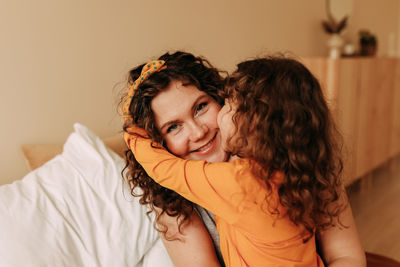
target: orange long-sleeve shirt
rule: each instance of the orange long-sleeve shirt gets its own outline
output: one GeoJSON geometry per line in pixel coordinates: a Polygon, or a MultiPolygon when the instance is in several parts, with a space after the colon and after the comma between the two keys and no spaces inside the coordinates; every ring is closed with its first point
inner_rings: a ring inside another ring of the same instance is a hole
{"type": "MultiPolygon", "coordinates": [[[[265,199],[267,191],[265,183],[251,173],[248,159],[241,159],[230,162],[208,163],[204,161],[197,161],[180,159],[163,149],[151,148],[150,140],[125,134],[125,140],[139,162],[150,176],[158,183],[165,187],[175,191],[187,199],[204,207],[214,213],[217,227],[220,237],[220,244],[222,255],[227,266],[287,266],[295,267],[310,266],[325,266],[316,252],[315,241],[314,237],[303,243],[304,231],[294,225],[286,215],[278,217],[269,212],[265,199]]],[[[281,214],[284,214],[284,210],[279,204],[277,191],[278,187],[272,182],[272,194],[267,198],[271,206],[277,204],[281,214]]]]}

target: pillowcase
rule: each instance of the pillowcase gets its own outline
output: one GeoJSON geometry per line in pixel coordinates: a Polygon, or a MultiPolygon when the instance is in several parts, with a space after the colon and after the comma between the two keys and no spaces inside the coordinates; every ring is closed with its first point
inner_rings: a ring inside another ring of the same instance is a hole
{"type": "MultiPolygon", "coordinates": [[[[33,170],[39,167],[62,152],[63,144],[47,144],[43,145],[31,144],[21,145],[21,148],[28,166],[29,170],[33,170]]],[[[117,134],[117,135],[102,139],[105,145],[122,157],[124,157],[124,153],[127,148],[122,134],[117,134]]]]}
{"type": "Polygon", "coordinates": [[[124,160],[105,146],[103,142],[85,127],[79,124],[74,124],[75,132],[70,135],[63,148],[63,152],[27,175],[21,180],[0,187],[0,266],[122,266],[145,266],[146,261],[155,266],[173,266],[159,238],[158,232],[154,229],[151,218],[146,215],[147,208],[139,203],[138,199],[131,196],[128,189],[122,183],[121,172],[124,166],[124,160]]]}

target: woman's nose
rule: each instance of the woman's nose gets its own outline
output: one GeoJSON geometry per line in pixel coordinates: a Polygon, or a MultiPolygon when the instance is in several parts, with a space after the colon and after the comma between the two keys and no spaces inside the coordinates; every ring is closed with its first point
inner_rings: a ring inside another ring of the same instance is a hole
{"type": "Polygon", "coordinates": [[[191,126],[191,133],[190,137],[191,141],[196,141],[200,140],[207,134],[208,130],[208,129],[207,125],[200,122],[193,121],[192,125],[191,126]]]}

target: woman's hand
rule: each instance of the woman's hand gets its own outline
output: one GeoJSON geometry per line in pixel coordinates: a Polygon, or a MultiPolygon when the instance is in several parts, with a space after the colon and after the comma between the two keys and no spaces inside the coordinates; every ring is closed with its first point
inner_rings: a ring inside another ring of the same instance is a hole
{"type": "Polygon", "coordinates": [[[177,218],[169,216],[165,213],[159,218],[162,225],[166,225],[168,228],[166,235],[169,240],[168,241],[162,233],[160,235],[170,257],[176,267],[202,267],[206,266],[213,267],[220,267],[211,238],[203,223],[197,213],[194,210],[190,218],[190,219],[181,226],[181,232],[179,232],[178,227],[177,218]]]}
{"type": "Polygon", "coordinates": [[[347,206],[345,210],[340,216],[341,222],[348,228],[340,228],[337,226],[330,228],[317,234],[317,238],[322,251],[322,257],[328,267],[334,267],[338,266],[343,267],[366,267],[366,262],[365,253],[362,247],[349,203],[346,196],[343,200],[347,206]]]}

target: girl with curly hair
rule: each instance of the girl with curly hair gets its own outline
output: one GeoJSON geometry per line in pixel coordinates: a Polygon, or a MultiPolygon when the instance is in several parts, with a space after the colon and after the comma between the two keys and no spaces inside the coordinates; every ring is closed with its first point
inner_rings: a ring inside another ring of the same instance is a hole
{"type": "MultiPolygon", "coordinates": [[[[165,187],[174,190],[187,199],[206,208],[215,214],[215,220],[221,239],[220,243],[223,257],[227,266],[324,266],[316,250],[315,233],[336,232],[338,227],[350,228],[354,236],[354,222],[350,219],[350,225],[343,225],[338,216],[344,211],[349,213],[340,177],[342,165],[335,127],[318,81],[303,65],[295,60],[282,57],[269,57],[239,63],[237,70],[227,80],[227,102],[217,117],[220,131],[211,132],[198,121],[192,122],[202,128],[197,138],[209,140],[201,146],[187,151],[191,153],[206,154],[221,143],[231,155],[232,163],[208,163],[204,161],[195,161],[196,157],[177,158],[164,149],[162,144],[172,152],[168,144],[163,143],[169,136],[178,136],[195,127],[175,120],[165,121],[155,118],[155,127],[165,139],[155,139],[150,127],[140,115],[141,108],[131,104],[127,113],[132,118],[126,128],[125,139],[135,159],[156,182],[165,187]]],[[[186,92],[189,86],[195,87],[191,94],[200,87],[185,76],[170,81],[167,91],[186,92]]],[[[192,107],[193,114],[200,117],[212,110],[208,103],[203,105],[201,93],[197,104],[192,107]]],[[[142,82],[138,79],[139,86],[133,86],[133,99],[139,94],[143,83],[149,79],[144,68],[142,82]]],[[[357,254],[353,259],[348,259],[347,263],[353,262],[362,267],[364,259],[357,254]]],[[[163,103],[155,99],[146,105],[156,111],[163,103]]],[[[322,251],[328,253],[327,262],[330,267],[332,250],[338,249],[322,247],[322,251]]],[[[359,243],[355,232],[354,251],[361,255],[359,243]]],[[[161,60],[158,67],[167,71],[170,65],[161,60]]],[[[163,72],[148,73],[152,78],[163,72]]],[[[171,110],[163,110],[167,117],[171,110]]]]}

